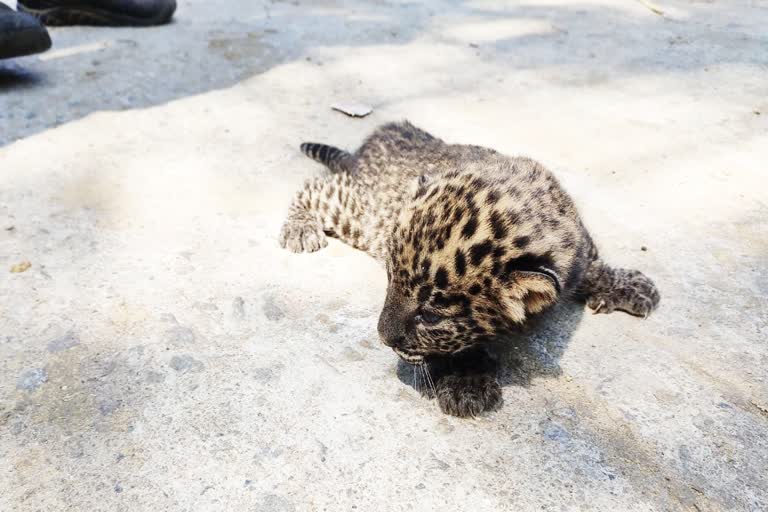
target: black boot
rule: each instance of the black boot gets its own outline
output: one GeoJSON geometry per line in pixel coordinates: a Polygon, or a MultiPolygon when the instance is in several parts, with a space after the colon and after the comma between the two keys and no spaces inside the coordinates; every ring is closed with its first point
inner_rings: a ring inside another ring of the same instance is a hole
{"type": "Polygon", "coordinates": [[[0,3],[0,59],[22,56],[42,52],[50,48],[51,40],[45,27],[36,19],[29,15],[15,11],[3,3],[0,3]]]}
{"type": "Polygon", "coordinates": [[[176,8],[176,0],[19,0],[19,9],[37,16],[45,25],[94,25],[117,26],[147,26],[164,24],[169,22],[176,8]]]}

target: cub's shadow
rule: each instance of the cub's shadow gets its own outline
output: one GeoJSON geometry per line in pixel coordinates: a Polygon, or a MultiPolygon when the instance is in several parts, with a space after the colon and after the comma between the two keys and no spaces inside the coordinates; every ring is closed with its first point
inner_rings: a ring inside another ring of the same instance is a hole
{"type": "MultiPolygon", "coordinates": [[[[563,301],[552,308],[529,319],[525,326],[485,344],[485,348],[497,364],[498,380],[501,386],[528,386],[535,378],[559,377],[562,373],[559,362],[584,314],[586,306],[582,302],[572,301],[563,301]]],[[[399,359],[397,367],[397,376],[400,381],[427,395],[431,395],[429,377],[435,380],[442,374],[446,361],[427,360],[426,368],[417,368],[399,359]],[[430,377],[424,373],[423,369],[429,369],[430,377]]],[[[485,358],[475,358],[469,357],[470,366],[474,358],[480,366],[485,364],[485,358]]]]}

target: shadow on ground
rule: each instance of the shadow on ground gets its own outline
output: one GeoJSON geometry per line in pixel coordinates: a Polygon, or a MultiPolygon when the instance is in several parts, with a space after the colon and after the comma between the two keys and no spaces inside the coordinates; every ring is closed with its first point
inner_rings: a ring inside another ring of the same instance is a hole
{"type": "Polygon", "coordinates": [[[633,5],[623,8],[585,3],[542,5],[511,5],[471,2],[402,3],[360,2],[215,2],[181,2],[174,23],[163,27],[127,29],[76,27],[51,29],[54,48],[43,55],[0,62],[0,123],[8,127],[0,132],[0,146],[98,111],[143,108],[216,89],[226,88],[283,63],[304,59],[316,66],[324,66],[322,50],[335,47],[389,46],[403,45],[416,41],[474,49],[479,64],[488,59],[507,60],[514,70],[560,68],[551,79],[573,85],[589,85],[630,75],[694,71],[718,64],[760,66],[768,64],[768,55],[763,50],[767,36],[741,19],[732,21],[728,6],[677,2],[676,18],[652,15],[633,5]],[[711,27],[706,41],[688,35],[693,28],[709,23],[712,17],[722,20],[722,26],[711,27]],[[660,48],[678,58],[658,59],[660,48]],[[653,26],[654,39],[648,40],[649,26],[653,26]]]}
{"type": "MultiPolygon", "coordinates": [[[[563,375],[559,363],[583,317],[585,309],[584,304],[572,301],[565,301],[539,315],[534,317],[518,332],[487,346],[499,360],[498,377],[502,387],[515,386],[528,387],[537,378],[556,378],[563,375]]],[[[424,391],[425,383],[419,378],[420,374],[414,371],[413,366],[399,360],[397,367],[397,376],[400,381],[420,392],[424,391]]]]}

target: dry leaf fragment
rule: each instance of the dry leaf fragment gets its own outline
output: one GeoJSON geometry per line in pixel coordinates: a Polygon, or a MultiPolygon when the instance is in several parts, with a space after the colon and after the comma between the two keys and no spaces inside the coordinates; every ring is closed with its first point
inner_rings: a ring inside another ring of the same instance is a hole
{"type": "Polygon", "coordinates": [[[638,0],[639,2],[654,13],[660,16],[664,16],[664,11],[660,8],[648,0],[638,0]]]}
{"type": "Polygon", "coordinates": [[[10,270],[10,272],[15,273],[20,273],[24,272],[29,269],[32,265],[29,261],[24,261],[19,263],[12,266],[10,270]]]}
{"type": "Polygon", "coordinates": [[[768,407],[759,403],[754,400],[750,400],[751,403],[763,414],[767,416],[768,416],[768,407]]]}
{"type": "Polygon", "coordinates": [[[372,107],[363,104],[355,103],[340,103],[332,105],[332,109],[343,113],[351,117],[365,117],[373,111],[372,107]]]}

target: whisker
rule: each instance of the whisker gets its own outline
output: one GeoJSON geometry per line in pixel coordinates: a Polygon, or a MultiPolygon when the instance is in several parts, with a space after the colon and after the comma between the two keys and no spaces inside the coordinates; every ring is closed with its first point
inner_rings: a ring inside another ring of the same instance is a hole
{"type": "Polygon", "coordinates": [[[424,375],[422,375],[421,370],[421,365],[419,364],[415,364],[414,366],[413,364],[413,369],[419,377],[419,384],[424,384],[424,386],[419,389],[420,394],[424,392],[422,390],[426,388],[427,384],[424,380],[424,375]]]}
{"type": "Polygon", "coordinates": [[[432,378],[429,370],[428,363],[424,362],[423,364],[422,362],[422,369],[428,383],[431,388],[434,395],[434,396],[438,396],[437,395],[436,387],[432,378]]]}
{"type": "Polygon", "coordinates": [[[435,384],[428,366],[427,367],[427,374],[428,372],[430,382],[433,389],[433,391],[437,396],[437,392],[435,384]]]}
{"type": "Polygon", "coordinates": [[[420,362],[418,365],[419,375],[423,382],[425,382],[425,391],[428,393],[421,393],[424,394],[428,394],[429,389],[428,388],[424,379],[423,370],[423,366],[420,362]]]}
{"type": "MultiPolygon", "coordinates": [[[[419,370],[419,366],[417,365],[413,365],[414,371],[418,378],[419,386],[420,384],[419,388],[421,387],[421,373],[419,370]]],[[[419,392],[421,392],[421,390],[422,389],[418,389],[419,392]]]]}

